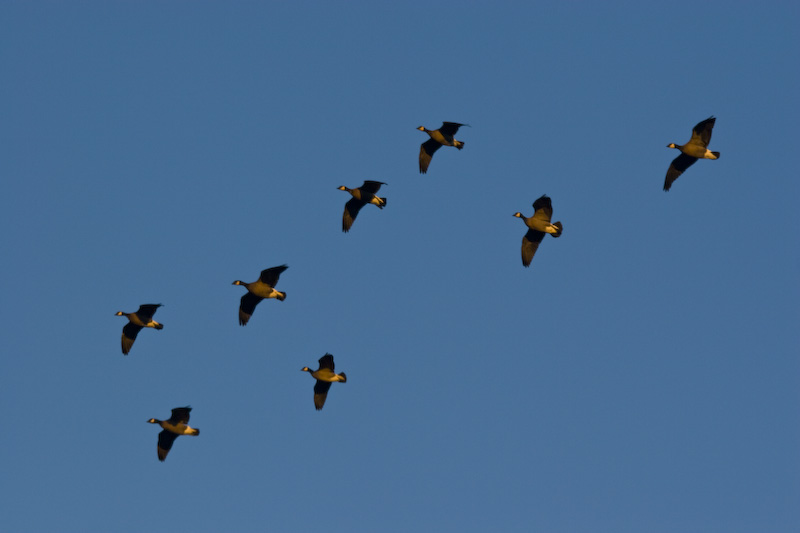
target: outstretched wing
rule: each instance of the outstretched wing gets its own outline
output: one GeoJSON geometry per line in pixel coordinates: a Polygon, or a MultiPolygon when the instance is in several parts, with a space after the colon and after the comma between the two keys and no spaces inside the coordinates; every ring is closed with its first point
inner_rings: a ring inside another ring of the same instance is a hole
{"type": "Polygon", "coordinates": [[[327,397],[328,392],[332,383],[323,381],[317,380],[314,387],[314,403],[316,410],[321,410],[323,407],[327,397]]]}
{"type": "Polygon", "coordinates": [[[332,371],[335,371],[334,364],[334,360],[332,354],[327,353],[319,359],[319,369],[328,369],[332,371]]]}
{"type": "Polygon", "coordinates": [[[464,124],[452,122],[443,122],[443,123],[439,130],[442,135],[446,137],[452,137],[458,131],[459,127],[466,125],[464,124]]]}
{"type": "Polygon", "coordinates": [[[531,263],[534,255],[546,233],[530,229],[523,238],[521,249],[522,262],[525,267],[528,267],[531,263]]]}
{"type": "Polygon", "coordinates": [[[282,266],[273,267],[262,271],[260,277],[260,281],[274,288],[277,283],[279,279],[280,274],[284,272],[288,267],[287,265],[280,265],[282,266]]]}
{"type": "Polygon", "coordinates": [[[190,406],[186,406],[172,409],[172,414],[169,420],[170,423],[174,425],[182,423],[187,424],[190,417],[190,413],[192,409],[190,406]]]}
{"type": "Polygon", "coordinates": [[[144,319],[143,322],[148,322],[153,316],[156,311],[163,304],[142,304],[136,313],[138,316],[144,319]]]}
{"type": "Polygon", "coordinates": [[[442,145],[430,138],[429,140],[421,144],[421,148],[419,156],[419,163],[420,173],[426,173],[430,163],[434,154],[442,145]]]}
{"type": "Polygon", "coordinates": [[[378,192],[382,185],[387,183],[376,181],[366,180],[363,185],[359,188],[361,191],[374,194],[378,192]]]}
{"type": "Polygon", "coordinates": [[[711,139],[712,132],[716,119],[712,116],[699,123],[693,128],[692,137],[690,141],[691,144],[696,144],[701,146],[706,149],[711,139]]]}
{"type": "Polygon", "coordinates": [[[697,161],[697,158],[682,153],[673,160],[667,172],[663,188],[664,191],[669,191],[673,183],[683,172],[697,161]]]}
{"type": "Polygon", "coordinates": [[[178,435],[169,431],[165,429],[159,433],[157,449],[158,459],[163,462],[166,458],[174,442],[178,435]]]}
{"type": "Polygon", "coordinates": [[[360,210],[366,203],[353,197],[346,203],[343,215],[342,228],[343,232],[348,232],[352,226],[360,210]]]}
{"type": "Polygon", "coordinates": [[[239,321],[240,325],[245,326],[248,322],[255,309],[256,305],[264,298],[255,295],[252,293],[248,292],[241,297],[239,312],[239,321]]]}
{"type": "Polygon", "coordinates": [[[532,217],[533,218],[546,224],[550,224],[550,222],[553,212],[551,200],[547,195],[543,195],[532,204],[535,211],[532,217]]]}
{"type": "Polygon", "coordinates": [[[123,327],[121,340],[122,352],[125,355],[127,355],[131,349],[138,334],[143,328],[130,322],[123,327]]]}

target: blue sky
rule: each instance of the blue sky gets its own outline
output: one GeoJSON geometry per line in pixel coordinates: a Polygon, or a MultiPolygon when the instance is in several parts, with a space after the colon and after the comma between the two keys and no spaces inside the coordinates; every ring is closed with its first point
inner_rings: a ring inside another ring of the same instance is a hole
{"type": "Polygon", "coordinates": [[[590,3],[414,4],[395,3],[11,2],[0,4],[1,120],[2,319],[0,481],[4,531],[306,531],[787,532],[800,530],[800,449],[797,168],[799,9],[795,3],[698,3],[690,16],[680,4],[590,3]],[[544,240],[528,270],[519,261],[524,224],[512,216],[544,193],[550,196],[564,235],[544,240]],[[710,149],[722,152],[719,161],[698,161],[665,193],[661,190],[667,167],[697,121],[717,116],[710,149]],[[252,282],[265,267],[289,264],[278,285],[288,299],[261,302],[247,327],[238,326],[239,279],[252,282]],[[155,457],[158,428],[145,423],[183,405],[194,406],[191,422],[202,434],[177,440],[165,464],[155,457]],[[436,129],[444,120],[468,123],[457,135],[466,148],[437,151],[427,175],[418,174],[419,124],[436,129]],[[384,181],[385,210],[365,207],[348,235],[340,231],[345,192],[368,179],[384,181]],[[141,332],[129,356],[120,354],[121,317],[144,303],[164,303],[156,317],[166,328],[141,332]],[[303,372],[329,351],[349,382],[333,384],[324,411],[313,410],[313,380],[303,372]]]}

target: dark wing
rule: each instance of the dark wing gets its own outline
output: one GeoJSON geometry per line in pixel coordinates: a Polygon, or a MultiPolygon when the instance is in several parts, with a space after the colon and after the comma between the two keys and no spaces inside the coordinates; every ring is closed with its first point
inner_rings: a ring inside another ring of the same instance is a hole
{"type": "Polygon", "coordinates": [[[420,173],[426,173],[429,165],[434,154],[442,145],[430,138],[427,142],[422,143],[419,158],[420,173]]]}
{"type": "Polygon", "coordinates": [[[248,322],[255,309],[256,305],[264,298],[255,295],[249,292],[242,296],[239,311],[239,321],[240,325],[245,326],[248,322]]]}
{"type": "Polygon", "coordinates": [[[697,144],[707,148],[711,138],[712,132],[716,119],[712,116],[705,120],[700,122],[693,128],[692,137],[690,141],[691,144],[697,144]]]}
{"type": "Polygon", "coordinates": [[[170,423],[174,425],[180,423],[187,424],[189,420],[190,416],[191,407],[188,406],[172,409],[172,414],[169,420],[170,423]]]}
{"type": "Polygon", "coordinates": [[[381,186],[385,184],[384,182],[375,181],[367,180],[359,189],[364,192],[370,193],[374,194],[377,193],[381,186]]]}
{"type": "Polygon", "coordinates": [[[122,354],[127,355],[132,347],[137,336],[142,327],[130,322],[124,326],[121,339],[122,347],[122,354]]]}
{"type": "Polygon", "coordinates": [[[464,126],[464,124],[452,122],[443,122],[443,123],[439,130],[442,135],[446,137],[452,137],[458,130],[460,126],[464,126]]]}
{"type": "Polygon", "coordinates": [[[316,410],[321,410],[323,407],[329,390],[332,383],[323,381],[317,380],[314,389],[314,402],[316,410]]]}
{"type": "Polygon", "coordinates": [[[166,458],[175,440],[179,435],[176,434],[164,429],[159,434],[157,449],[158,456],[159,460],[163,462],[166,458]]]}
{"type": "Polygon", "coordinates": [[[289,267],[286,265],[281,265],[281,266],[269,268],[262,271],[260,277],[260,281],[274,288],[277,283],[279,279],[280,274],[284,272],[289,267]]]}
{"type": "Polygon", "coordinates": [[[697,161],[697,158],[682,153],[673,160],[666,175],[663,190],[666,191],[670,190],[672,184],[683,172],[697,161]]]}
{"type": "Polygon", "coordinates": [[[530,229],[522,239],[521,253],[522,257],[522,262],[525,267],[529,266],[541,242],[546,233],[530,229]]]}
{"type": "Polygon", "coordinates": [[[327,353],[319,359],[319,369],[325,368],[329,369],[333,372],[335,370],[334,365],[334,360],[332,354],[327,353]]]}
{"type": "Polygon", "coordinates": [[[152,319],[153,316],[156,311],[162,304],[145,304],[140,306],[136,314],[140,317],[144,319],[143,322],[148,322],[148,319],[152,319]]]}
{"type": "Polygon", "coordinates": [[[360,210],[366,203],[353,197],[346,203],[343,215],[342,228],[343,232],[348,232],[352,226],[360,210]]]}
{"type": "Polygon", "coordinates": [[[548,196],[544,195],[534,202],[533,205],[535,211],[532,218],[542,221],[544,221],[549,225],[553,212],[551,200],[548,196]]]}

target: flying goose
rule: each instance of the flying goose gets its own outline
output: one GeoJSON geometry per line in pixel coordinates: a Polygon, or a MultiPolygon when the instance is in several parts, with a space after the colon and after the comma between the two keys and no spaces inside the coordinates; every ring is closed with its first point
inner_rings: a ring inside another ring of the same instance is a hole
{"type": "Polygon", "coordinates": [[[142,328],[147,327],[154,328],[158,330],[163,329],[163,325],[153,320],[153,316],[156,311],[163,304],[142,304],[136,312],[132,313],[126,313],[119,310],[114,316],[126,316],[130,322],[123,327],[121,340],[122,352],[126,356],[131,349],[138,334],[142,328]]]}
{"type": "Polygon", "coordinates": [[[327,353],[319,359],[319,370],[313,371],[306,366],[300,370],[310,373],[312,377],[316,379],[316,383],[314,387],[314,402],[316,410],[320,411],[323,407],[332,382],[346,382],[347,378],[345,373],[336,374],[334,371],[334,360],[331,354],[327,353]]]}
{"type": "Polygon", "coordinates": [[[280,274],[288,268],[287,264],[263,270],[260,275],[259,279],[251,283],[246,283],[239,280],[234,281],[232,285],[241,285],[246,287],[248,292],[242,296],[239,311],[239,322],[241,326],[245,326],[248,322],[255,309],[256,305],[262,300],[268,298],[276,298],[281,301],[285,300],[287,293],[278,291],[274,288],[278,281],[280,274]]]}
{"type": "Polygon", "coordinates": [[[469,125],[451,122],[443,122],[442,126],[437,130],[431,131],[420,125],[417,129],[426,133],[430,136],[430,139],[422,144],[419,156],[419,163],[420,173],[426,174],[429,165],[434,154],[441,146],[448,146],[455,147],[459,150],[463,149],[464,143],[455,139],[454,136],[460,127],[469,125]]]}
{"type": "Polygon", "coordinates": [[[191,407],[187,406],[172,409],[172,415],[168,420],[164,421],[152,418],[147,422],[160,425],[163,429],[159,434],[157,448],[158,459],[163,462],[166,458],[176,438],[181,435],[190,435],[195,436],[199,435],[199,429],[188,427],[188,423],[190,416],[191,407]]]}
{"type": "Polygon", "coordinates": [[[680,150],[681,154],[673,160],[667,172],[663,188],[664,191],[669,191],[673,182],[688,168],[701,158],[714,160],[720,158],[720,152],[712,152],[707,149],[715,122],[716,118],[712,116],[697,124],[693,129],[690,141],[681,146],[671,142],[667,147],[680,150]]]}
{"type": "Polygon", "coordinates": [[[338,187],[338,190],[347,191],[353,196],[345,205],[342,224],[342,231],[348,233],[361,208],[370,203],[375,205],[382,210],[386,203],[386,199],[377,196],[376,194],[384,182],[366,180],[361,187],[354,189],[350,189],[345,186],[338,187]]]}
{"type": "Polygon", "coordinates": [[[551,223],[551,219],[553,211],[552,207],[551,200],[548,196],[543,195],[533,203],[534,213],[532,217],[528,218],[518,212],[513,215],[523,220],[529,229],[523,238],[521,250],[522,262],[525,267],[529,266],[535,253],[545,234],[549,233],[556,238],[560,237],[563,230],[563,225],[559,222],[551,223]]]}

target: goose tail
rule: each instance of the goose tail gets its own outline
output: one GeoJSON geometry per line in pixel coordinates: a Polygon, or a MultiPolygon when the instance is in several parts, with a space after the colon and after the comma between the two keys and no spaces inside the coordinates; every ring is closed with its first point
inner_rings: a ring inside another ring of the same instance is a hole
{"type": "Polygon", "coordinates": [[[164,328],[163,324],[160,323],[156,323],[154,326],[155,329],[160,330],[164,328]]]}
{"type": "Polygon", "coordinates": [[[718,152],[714,151],[716,152],[711,152],[711,153],[714,157],[714,159],[719,159],[720,155],[720,152],[718,152]]]}
{"type": "Polygon", "coordinates": [[[278,295],[275,297],[280,301],[284,301],[286,298],[286,292],[278,292],[278,295]]]}
{"type": "Polygon", "coordinates": [[[465,143],[460,141],[454,140],[454,146],[459,150],[461,150],[464,146],[465,143]]]}
{"type": "Polygon", "coordinates": [[[562,223],[559,221],[553,224],[557,229],[556,233],[550,234],[555,238],[556,238],[560,237],[563,231],[563,227],[562,223]]]}
{"type": "Polygon", "coordinates": [[[339,380],[343,383],[346,383],[347,381],[347,377],[345,373],[343,372],[339,374],[339,375],[341,379],[339,380]]]}

